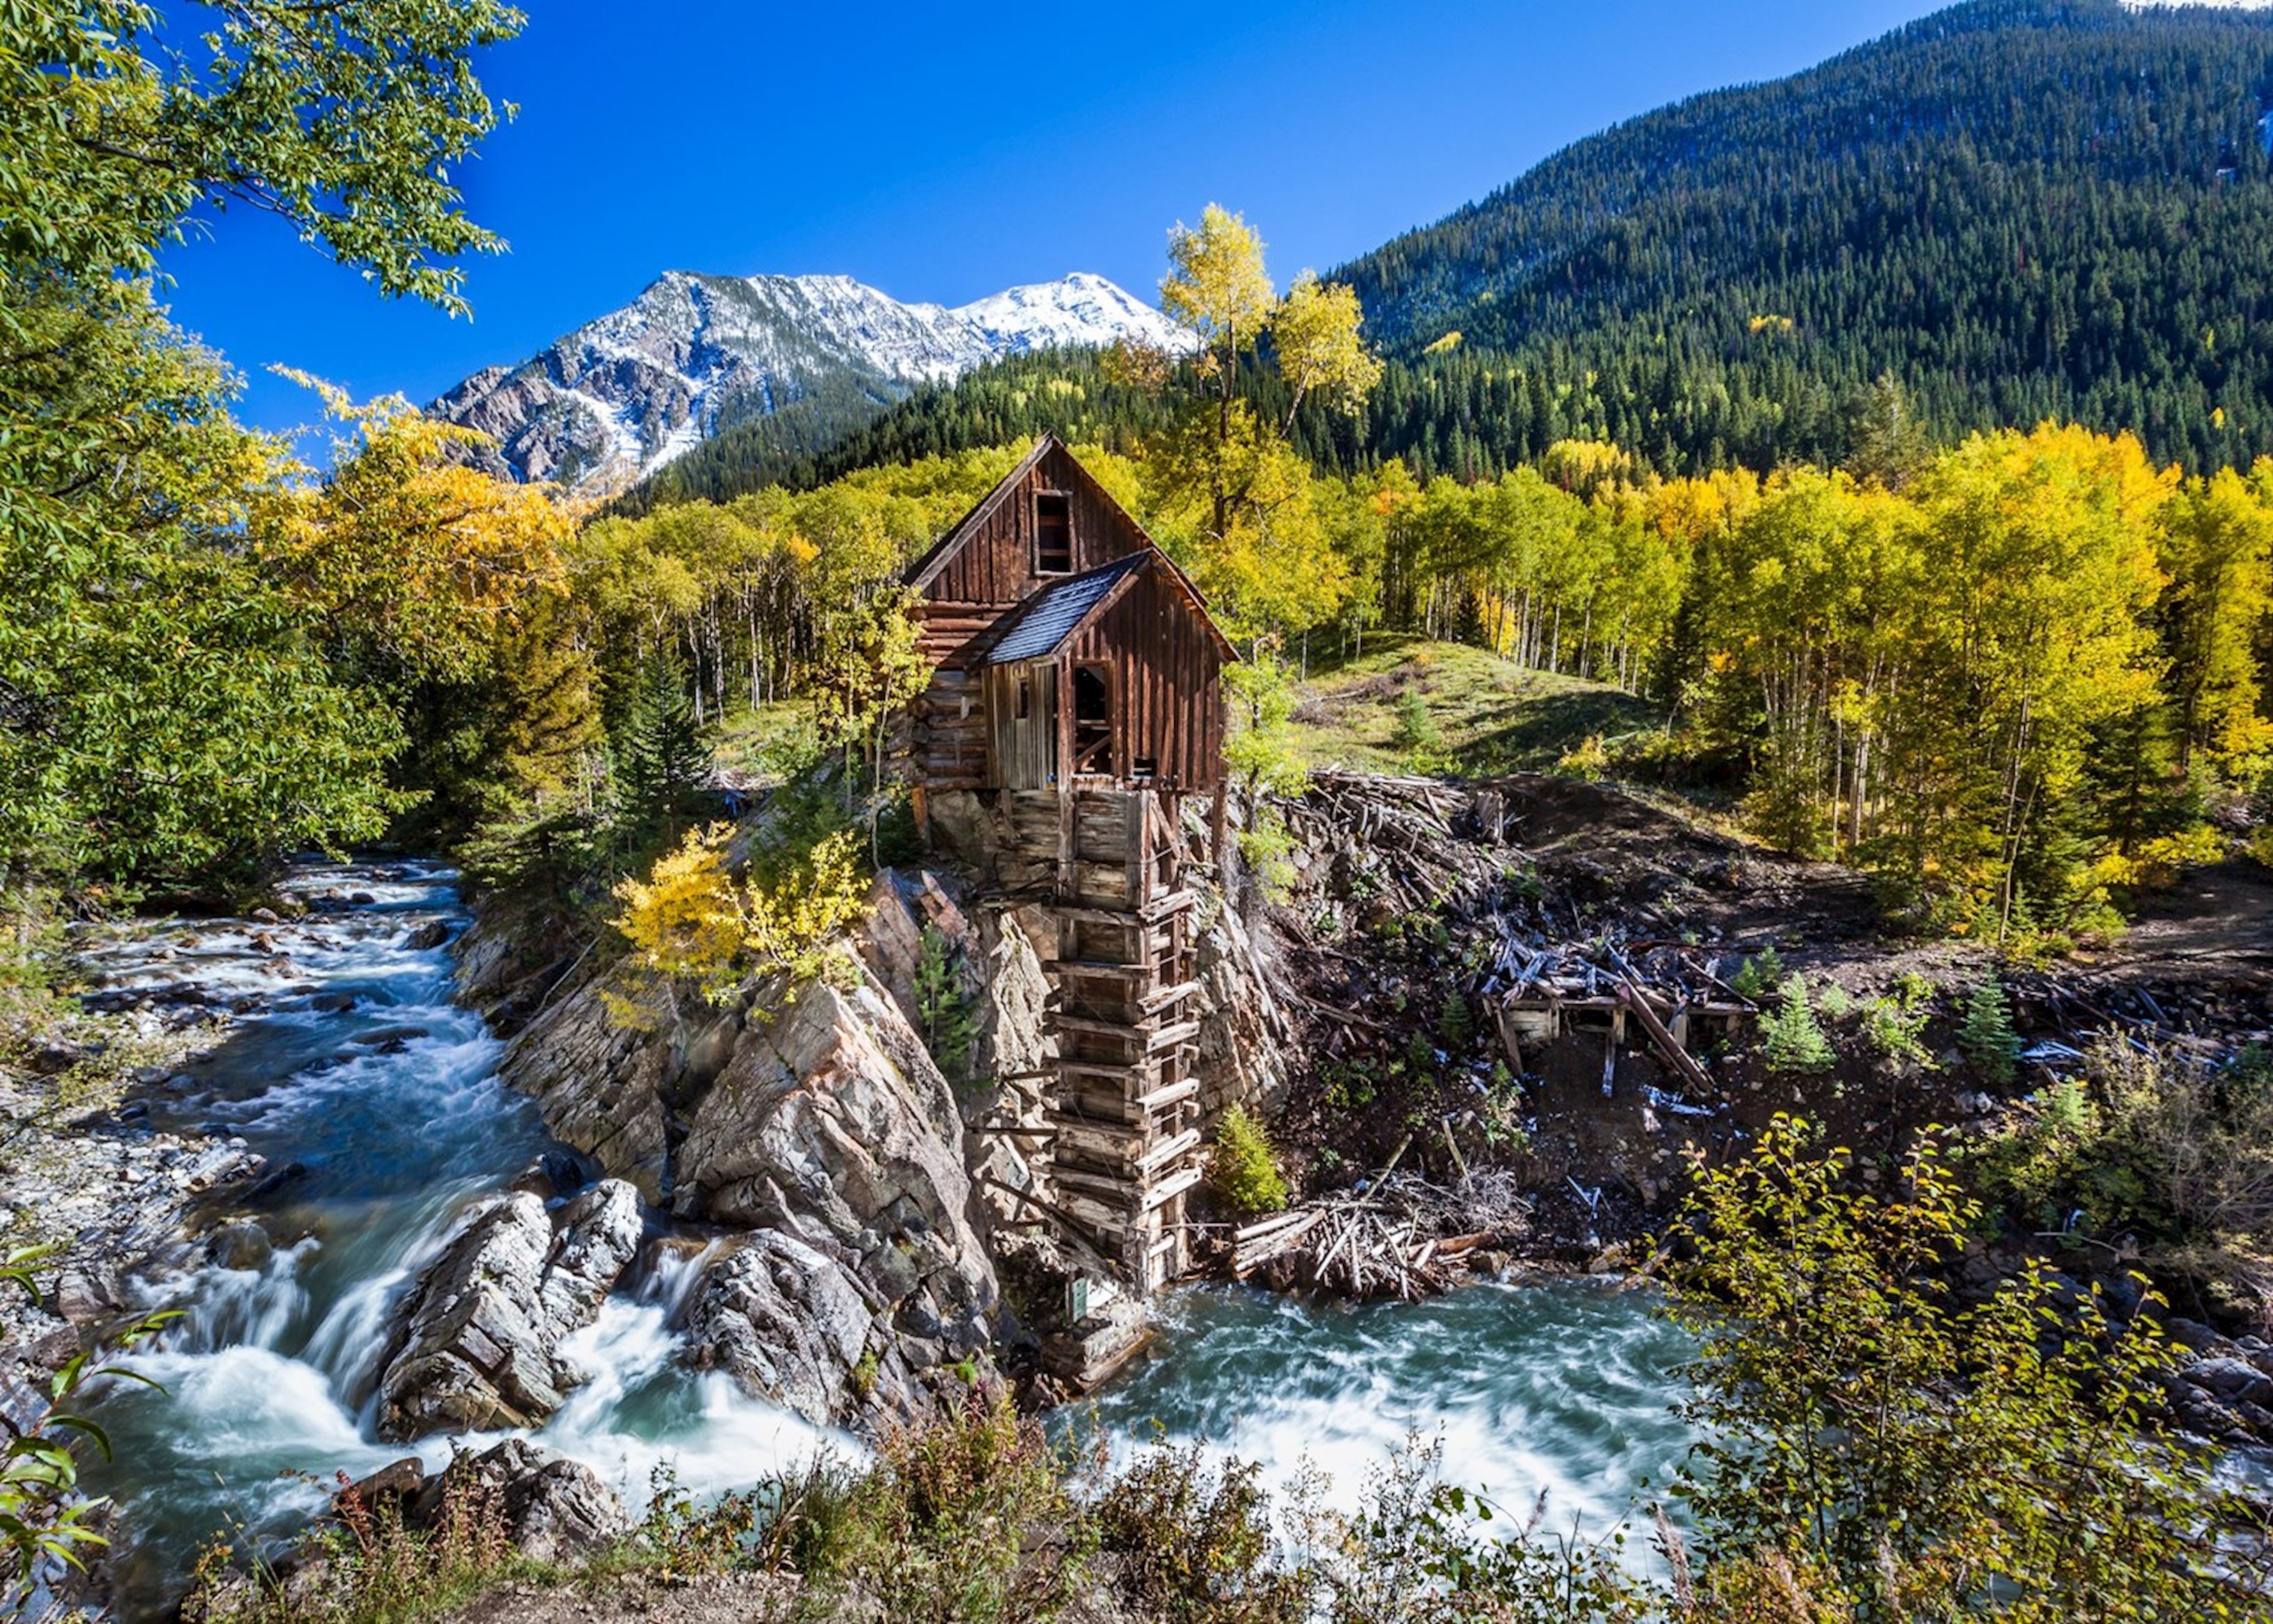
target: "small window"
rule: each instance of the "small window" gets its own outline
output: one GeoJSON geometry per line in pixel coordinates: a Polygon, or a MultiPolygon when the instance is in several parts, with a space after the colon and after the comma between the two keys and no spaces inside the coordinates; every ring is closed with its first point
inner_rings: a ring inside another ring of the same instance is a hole
{"type": "Polygon", "coordinates": [[[1016,681],[1016,719],[1023,721],[1031,717],[1031,682],[1030,678],[1021,677],[1016,681]]]}
{"type": "Polygon", "coordinates": [[[1036,494],[1035,570],[1038,574],[1065,574],[1073,571],[1073,538],[1069,494],[1046,490],[1036,494]]]}

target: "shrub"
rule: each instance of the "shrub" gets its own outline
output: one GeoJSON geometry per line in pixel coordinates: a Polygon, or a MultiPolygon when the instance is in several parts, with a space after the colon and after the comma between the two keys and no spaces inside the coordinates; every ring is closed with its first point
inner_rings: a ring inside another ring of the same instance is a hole
{"type": "Polygon", "coordinates": [[[1395,742],[1407,751],[1434,750],[1442,745],[1442,733],[1424,697],[1417,689],[1408,688],[1401,692],[1395,702],[1395,742]]]}
{"type": "Polygon", "coordinates": [[[1290,896],[1299,873],[1290,858],[1294,847],[1294,834],[1284,819],[1262,801],[1251,801],[1250,826],[1236,837],[1240,853],[1263,900],[1274,903],[1283,902],[1290,896]]]}
{"type": "Polygon", "coordinates": [[[2020,1046],[2012,1024],[2010,1008],[2001,984],[1992,973],[1978,980],[1969,992],[1958,1037],[1959,1047],[1987,1080],[2001,1087],[2014,1081],[2020,1046]]]}
{"type": "Polygon", "coordinates": [[[1554,766],[1557,773],[1590,782],[1599,782],[1609,775],[1612,767],[1612,759],[1602,735],[1588,735],[1582,742],[1560,756],[1554,766]]]}
{"type": "Polygon", "coordinates": [[[615,892],[625,906],[613,923],[634,947],[635,962],[657,974],[694,980],[715,1002],[729,1001],[754,975],[779,970],[798,984],[817,978],[826,968],[826,946],[865,909],[866,893],[856,861],[857,836],[846,829],[825,835],[801,856],[779,863],[772,881],[745,884],[729,873],[726,854],[733,827],[719,824],[689,832],[680,847],[657,859],[646,881],[626,879],[615,892]]]}
{"type": "Polygon", "coordinates": [[[1932,984],[1914,974],[1906,975],[1892,994],[1866,1000],[1863,1006],[1862,1030],[1866,1043],[1876,1056],[1897,1071],[1931,1066],[1932,1059],[1922,1041],[1931,1015],[1932,984]]]}
{"type": "Polygon", "coordinates": [[[1094,1527],[1066,1490],[1064,1461],[1046,1441],[1037,1421],[1018,1415],[1007,1393],[972,1390],[960,1411],[940,1424],[889,1432],[879,1443],[874,1462],[811,1528],[804,1570],[809,1581],[859,1595],[874,1604],[874,1616],[909,1624],[990,1624],[996,1620],[1043,1620],[1055,1617],[1072,1598],[1095,1539],[1094,1527]]]}
{"type": "MultiPolygon", "coordinates": [[[[2233,1617],[2217,1544],[2202,1526],[2209,1463],[2146,1426],[2173,1350],[2144,1312],[2124,1324],[2101,1298],[2071,1308],[2049,1269],[2035,1267],[1981,1303],[1958,1301],[1951,1269],[1983,1216],[1931,1147],[1915,1154],[1887,1200],[1852,1192],[1846,1153],[1820,1151],[1808,1126],[1780,1117],[1743,1160],[1699,1171],[1692,1206],[1670,1236],[1672,1313],[1700,1342],[1686,1414],[1703,1433],[1680,1484],[1715,1564],[1787,1560],[1817,1595],[1852,1598],[1833,1617],[1892,1620],[1974,1617],[1984,1595],[2015,1599],[1999,1616],[2029,1620],[2233,1617]]],[[[1821,1618],[1824,1612],[1789,1606],[1750,1617],[1821,1618]]]]}
{"type": "Polygon", "coordinates": [[[1216,1142],[1210,1160],[1210,1184],[1213,1193],[1230,1209],[1243,1215],[1280,1211],[1287,1206],[1289,1193],[1277,1165],[1273,1148],[1263,1126],[1236,1102],[1223,1112],[1218,1122],[1216,1142]]]}
{"type": "MultiPolygon", "coordinates": [[[[111,1453],[108,1436],[97,1424],[71,1411],[71,1403],[102,1358],[146,1339],[179,1314],[168,1311],[144,1317],[108,1341],[97,1351],[73,1357],[49,1382],[48,1403],[26,1421],[0,1421],[0,1617],[12,1617],[27,1598],[35,1569],[50,1559],[79,1568],[82,1553],[108,1544],[98,1528],[103,1504],[80,1495],[75,1446],[89,1444],[107,1460],[111,1453]]],[[[0,1254],[0,1289],[21,1292],[36,1303],[41,1295],[34,1271],[60,1257],[61,1248],[54,1245],[19,1246],[0,1254]]]]}
{"type": "Polygon", "coordinates": [[[1756,956],[1745,960],[1729,984],[1733,991],[1748,1000],[1758,1002],[1781,985],[1785,977],[1784,966],[1776,949],[1771,945],[1756,956]]]}
{"type": "Polygon", "coordinates": [[[1775,1007],[1762,1017],[1760,1026],[1761,1047],[1767,1067],[1775,1074],[1813,1074],[1830,1070],[1837,1056],[1817,1019],[1804,978],[1795,974],[1783,983],[1775,1007]]]}
{"type": "Polygon", "coordinates": [[[1267,1494],[1259,1486],[1259,1468],[1252,1463],[1228,1462],[1210,1468],[1198,1444],[1156,1445],[1143,1451],[1106,1484],[1095,1504],[1102,1550],[1114,1558],[1121,1597],[1144,1619],[1211,1624],[1296,1624],[1307,1616],[1301,1576],[1275,1564],[1267,1494]]]}

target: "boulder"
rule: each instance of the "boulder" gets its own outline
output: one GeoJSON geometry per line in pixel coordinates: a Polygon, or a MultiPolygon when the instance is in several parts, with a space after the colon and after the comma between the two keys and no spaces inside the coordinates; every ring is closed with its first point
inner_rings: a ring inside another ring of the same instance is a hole
{"type": "Polygon", "coordinates": [[[630,1533],[634,1523],[619,1498],[585,1465],[521,1439],[510,1439],[477,1456],[460,1456],[405,1502],[405,1523],[415,1528],[432,1528],[453,1503],[485,1508],[499,1517],[506,1540],[525,1557],[538,1562],[563,1562],[598,1552],[630,1533]]]}
{"type": "Polygon", "coordinates": [[[400,1305],[379,1379],[379,1435],[401,1441],[443,1431],[491,1430],[536,1426],[559,1408],[577,1376],[558,1356],[561,1342],[590,1321],[638,1248],[643,1223],[636,1192],[611,1179],[592,1187],[551,1216],[536,1195],[516,1192],[483,1202],[400,1305]]]}
{"type": "Polygon", "coordinates": [[[2243,1358],[2227,1357],[2202,1358],[2184,1368],[2183,1374],[2192,1383],[2229,1402],[2247,1401],[2262,1403],[2273,1394],[2273,1380],[2243,1358]]]}
{"type": "Polygon", "coordinates": [[[724,1370],[751,1394],[784,1406],[818,1425],[844,1419],[874,1388],[874,1375],[861,1373],[873,1321],[870,1306],[843,1266],[793,1238],[775,1231],[761,1231],[706,1268],[686,1311],[689,1357],[699,1368],[724,1370]]]}
{"type": "Polygon", "coordinates": [[[691,1111],[679,1156],[676,1208],[684,1216],[736,1225],[780,1227],[847,1265],[904,1332],[941,1343],[950,1358],[974,1354],[991,1342],[998,1297],[992,1263],[972,1221],[971,1189],[964,1162],[962,1124],[949,1089],[895,1003],[867,982],[847,992],[821,983],[803,989],[790,1007],[746,1027],[723,1071],[691,1111]]]}

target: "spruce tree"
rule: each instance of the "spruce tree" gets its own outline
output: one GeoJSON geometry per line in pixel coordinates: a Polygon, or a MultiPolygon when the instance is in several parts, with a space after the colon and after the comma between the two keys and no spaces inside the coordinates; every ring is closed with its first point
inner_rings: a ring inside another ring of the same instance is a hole
{"type": "Polygon", "coordinates": [[[2003,1086],[2013,1081],[2020,1045],[2012,1024],[2008,999],[1994,973],[1984,975],[1970,991],[1958,1037],[1959,1046],[1989,1081],[2003,1086]]]}
{"type": "Polygon", "coordinates": [[[694,790],[709,775],[711,753],[705,730],[696,721],[682,672],[675,660],[659,659],[649,662],[641,677],[623,728],[618,763],[623,812],[634,822],[668,824],[688,812],[694,790]]]}
{"type": "Polygon", "coordinates": [[[1760,1028],[1763,1055],[1770,1071],[1780,1074],[1812,1074],[1828,1071],[1835,1062],[1836,1053],[1818,1022],[1804,977],[1794,975],[1782,984],[1777,1007],[1762,1017],[1760,1028]]]}

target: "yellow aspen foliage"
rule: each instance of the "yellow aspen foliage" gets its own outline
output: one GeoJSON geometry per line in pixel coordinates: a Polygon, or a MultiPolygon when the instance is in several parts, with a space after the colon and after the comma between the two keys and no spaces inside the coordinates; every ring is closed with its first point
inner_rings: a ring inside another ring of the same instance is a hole
{"type": "Polygon", "coordinates": [[[825,947],[863,913],[866,894],[858,866],[856,834],[842,830],[819,842],[809,856],[771,885],[751,887],[741,894],[744,947],[761,967],[786,971],[796,983],[812,980],[825,971],[825,947]]]}
{"type": "Polygon", "coordinates": [[[1293,387],[1290,420],[1304,398],[1313,392],[1330,396],[1345,410],[1354,410],[1384,376],[1384,364],[1368,348],[1362,334],[1362,312],[1354,289],[1345,284],[1326,284],[1307,270],[1297,277],[1272,325],[1279,372],[1293,387]]]}
{"type": "Polygon", "coordinates": [[[461,679],[480,659],[495,628],[515,625],[536,595],[566,590],[565,546],[574,535],[579,514],[541,486],[517,484],[469,465],[465,453],[488,443],[478,432],[425,416],[397,396],[359,406],[334,385],[285,369],[320,395],[327,415],[349,426],[327,476],[279,484],[257,505],[248,527],[255,557],[296,598],[321,615],[337,633],[360,640],[415,675],[461,679]]]}
{"type": "Polygon", "coordinates": [[[733,827],[723,823],[689,831],[680,847],[656,858],[647,880],[626,879],[614,891],[625,906],[613,923],[632,944],[637,963],[660,975],[699,980],[708,991],[722,991],[732,984],[743,954],[744,932],[736,883],[727,869],[725,849],[733,827]]]}
{"type": "Polygon", "coordinates": [[[851,830],[830,834],[769,883],[743,883],[730,870],[727,853],[733,826],[721,823],[690,831],[679,847],[658,858],[646,880],[626,879],[614,892],[624,906],[613,924],[632,946],[635,962],[656,974],[696,982],[713,1002],[726,1003],[755,977],[779,972],[797,986],[821,977],[828,969],[827,947],[865,909],[866,892],[857,861],[857,839],[851,830]]]}

